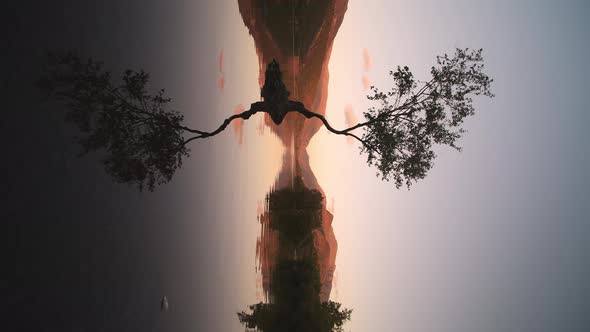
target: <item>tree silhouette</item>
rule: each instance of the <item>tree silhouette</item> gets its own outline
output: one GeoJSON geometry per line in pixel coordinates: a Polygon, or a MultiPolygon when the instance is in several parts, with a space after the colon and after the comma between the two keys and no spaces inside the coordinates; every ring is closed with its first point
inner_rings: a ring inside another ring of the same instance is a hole
{"type": "Polygon", "coordinates": [[[383,180],[392,180],[397,188],[405,184],[409,188],[412,183],[425,177],[436,156],[433,150],[434,144],[445,145],[460,150],[457,141],[465,131],[461,126],[465,118],[475,113],[472,96],[494,96],[490,89],[493,81],[484,71],[482,50],[457,49],[454,55],[438,56],[436,65],[431,68],[431,78],[427,81],[417,81],[407,66],[390,72],[394,82],[393,88],[388,93],[371,86],[373,94],[367,97],[379,103],[379,107],[373,107],[364,113],[365,121],[343,130],[334,129],[324,116],[307,109],[301,102],[288,99],[290,95],[283,82],[279,64],[273,60],[267,67],[264,84],[261,90],[262,101],[252,103],[247,111],[227,117],[218,128],[210,132],[194,129],[184,124],[183,117],[179,112],[169,109],[170,98],[166,97],[163,89],[151,95],[147,87],[149,76],[145,71],[126,70],[120,83],[114,83],[110,72],[104,69],[102,63],[91,59],[83,61],[76,54],[50,55],[44,75],[38,85],[50,96],[64,101],[67,107],[66,120],[77,125],[83,135],[78,141],[83,148],[83,153],[96,150],[105,150],[104,164],[106,171],[118,182],[134,184],[153,190],[155,186],[170,181],[174,173],[182,164],[182,159],[189,156],[188,144],[195,140],[218,135],[235,119],[247,119],[259,112],[268,113],[275,124],[280,125],[287,113],[297,112],[308,118],[318,118],[331,133],[352,137],[361,143],[361,153],[367,154],[367,163],[376,167],[383,180]],[[365,130],[362,135],[356,134],[359,129],[365,130]]]}
{"type": "Polygon", "coordinates": [[[267,332],[309,331],[320,332],[339,332],[343,331],[343,325],[351,319],[352,310],[343,308],[341,304],[333,301],[320,303],[312,303],[298,312],[290,306],[283,306],[262,302],[248,306],[250,312],[242,311],[237,313],[239,321],[247,328],[267,332]]]}

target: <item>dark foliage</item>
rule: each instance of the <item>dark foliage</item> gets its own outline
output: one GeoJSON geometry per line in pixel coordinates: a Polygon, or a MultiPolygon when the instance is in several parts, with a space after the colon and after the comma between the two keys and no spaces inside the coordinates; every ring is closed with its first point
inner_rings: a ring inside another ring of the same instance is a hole
{"type": "Polygon", "coordinates": [[[145,186],[152,191],[155,185],[170,181],[173,174],[182,164],[182,158],[189,155],[182,135],[185,130],[181,125],[183,117],[180,113],[166,109],[171,98],[165,97],[163,89],[154,94],[147,93],[147,84],[150,76],[143,71],[126,70],[122,77],[121,82],[117,84],[112,83],[111,73],[103,69],[102,63],[91,60],[83,61],[75,54],[70,53],[62,55],[49,54],[45,75],[39,80],[39,86],[50,96],[64,101],[67,108],[65,120],[76,125],[82,134],[78,140],[83,149],[82,154],[97,150],[104,151],[103,162],[107,173],[117,182],[135,184],[141,189],[145,186]]]}
{"type": "Polygon", "coordinates": [[[297,308],[283,308],[277,304],[259,303],[249,306],[250,313],[243,311],[238,313],[238,318],[241,323],[248,328],[266,332],[283,332],[298,331],[321,332],[342,332],[344,324],[351,319],[352,310],[348,309],[342,308],[340,303],[330,301],[322,303],[314,303],[307,307],[302,306],[297,308]]]}
{"type": "Polygon", "coordinates": [[[350,320],[352,312],[352,309],[342,308],[340,303],[329,301],[321,304],[320,312],[322,317],[320,321],[324,322],[323,331],[330,331],[339,332],[343,331],[343,324],[350,320]]]}
{"type": "Polygon", "coordinates": [[[381,106],[370,108],[364,115],[367,121],[354,128],[365,128],[361,141],[361,152],[367,154],[368,165],[375,165],[381,177],[385,180],[392,180],[397,188],[404,184],[409,188],[412,183],[423,178],[431,167],[436,156],[433,150],[434,144],[445,145],[460,150],[457,141],[465,131],[461,126],[465,118],[475,113],[472,96],[482,95],[493,97],[490,87],[493,80],[484,73],[482,50],[457,49],[453,57],[446,55],[437,57],[437,65],[431,68],[432,78],[426,82],[417,82],[408,67],[400,67],[390,73],[394,81],[394,87],[388,92],[383,92],[372,86],[373,95],[367,97],[379,102],[381,106]]]}

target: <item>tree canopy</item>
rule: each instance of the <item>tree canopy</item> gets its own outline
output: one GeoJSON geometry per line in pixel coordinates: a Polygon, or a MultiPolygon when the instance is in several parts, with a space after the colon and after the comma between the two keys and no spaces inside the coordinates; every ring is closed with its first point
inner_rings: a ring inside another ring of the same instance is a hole
{"type": "Polygon", "coordinates": [[[472,51],[458,49],[453,57],[446,55],[437,57],[437,65],[431,68],[432,79],[425,82],[416,81],[408,66],[389,72],[394,81],[394,87],[388,92],[383,92],[372,86],[373,95],[367,98],[380,102],[380,107],[373,107],[364,113],[366,121],[356,126],[365,130],[360,140],[362,144],[361,151],[367,154],[368,165],[375,165],[384,180],[392,180],[397,188],[405,184],[409,187],[413,181],[424,178],[427,172],[433,165],[433,161],[436,156],[432,148],[434,144],[446,145],[460,151],[457,141],[465,131],[461,126],[465,118],[475,114],[472,96],[482,95],[490,97],[494,96],[490,89],[493,80],[484,73],[482,50],[472,51]]]}
{"type": "Polygon", "coordinates": [[[170,181],[174,173],[182,164],[182,158],[189,154],[184,133],[190,129],[183,127],[183,117],[179,112],[167,109],[171,99],[165,96],[163,89],[154,94],[147,93],[147,84],[150,76],[143,71],[126,70],[120,83],[114,83],[110,72],[103,69],[102,63],[90,59],[83,61],[72,52],[62,55],[49,55],[46,74],[39,80],[39,86],[51,97],[64,101],[67,109],[64,120],[76,124],[81,134],[77,141],[82,147],[82,154],[97,150],[103,150],[105,154],[103,161],[106,171],[116,182],[135,184],[141,189],[146,185],[151,190],[157,185],[170,181]]]}
{"type": "Polygon", "coordinates": [[[352,137],[361,143],[361,153],[366,154],[368,164],[375,167],[383,180],[392,180],[396,187],[407,186],[425,177],[436,156],[433,150],[434,145],[446,145],[460,151],[457,141],[466,132],[462,127],[464,119],[475,114],[473,96],[483,95],[492,98],[491,85],[493,81],[484,71],[482,50],[457,49],[452,56],[445,54],[436,58],[436,63],[431,69],[431,79],[424,81],[416,80],[407,65],[390,72],[394,84],[390,91],[385,92],[371,86],[372,94],[367,97],[379,104],[364,112],[365,121],[343,130],[334,129],[324,116],[307,109],[301,102],[288,99],[289,94],[282,80],[279,64],[273,61],[268,65],[261,94],[263,101],[253,102],[248,110],[228,117],[217,129],[209,132],[195,129],[187,126],[181,113],[169,108],[170,100],[163,89],[151,94],[148,89],[149,75],[143,71],[126,70],[118,82],[114,80],[110,71],[105,70],[102,63],[91,59],[84,61],[73,53],[49,56],[45,72],[38,84],[49,96],[62,100],[67,108],[65,120],[76,124],[82,135],[78,140],[85,153],[97,150],[105,152],[103,160],[106,172],[117,182],[133,184],[151,190],[157,185],[168,182],[190,152],[188,144],[194,140],[214,136],[222,132],[235,119],[247,119],[259,112],[268,113],[278,126],[288,112],[297,112],[308,118],[318,118],[331,133],[352,137]]]}

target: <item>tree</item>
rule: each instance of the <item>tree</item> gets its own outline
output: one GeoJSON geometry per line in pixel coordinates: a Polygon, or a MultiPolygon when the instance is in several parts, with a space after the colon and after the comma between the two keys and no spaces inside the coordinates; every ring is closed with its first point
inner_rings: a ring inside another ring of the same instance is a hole
{"type": "Polygon", "coordinates": [[[323,321],[326,327],[325,331],[330,331],[339,332],[343,331],[343,324],[350,320],[352,312],[352,309],[341,308],[341,304],[333,301],[329,301],[321,304],[321,310],[323,318],[322,322],[323,321]]]}
{"type": "Polygon", "coordinates": [[[262,302],[248,306],[250,313],[243,311],[237,313],[240,323],[250,329],[255,329],[266,332],[280,332],[289,331],[293,329],[297,331],[338,332],[343,331],[343,325],[351,319],[352,309],[341,308],[341,304],[333,301],[329,301],[316,305],[312,305],[304,308],[311,312],[305,312],[306,315],[298,316],[296,311],[292,307],[288,306],[284,307],[276,304],[262,303],[262,302]]]}
{"type": "Polygon", "coordinates": [[[434,144],[445,145],[460,150],[457,141],[465,131],[461,126],[465,118],[475,113],[472,96],[480,95],[494,97],[490,89],[493,81],[484,71],[482,50],[457,49],[454,55],[438,56],[436,65],[431,68],[431,78],[427,81],[417,81],[407,66],[390,72],[394,82],[393,88],[388,93],[371,86],[373,94],[367,97],[379,103],[379,107],[373,107],[364,113],[365,121],[343,130],[334,129],[324,116],[307,109],[301,102],[288,99],[289,94],[283,82],[279,64],[273,61],[267,67],[264,86],[261,91],[262,101],[252,103],[249,110],[228,117],[218,128],[210,132],[194,129],[184,124],[181,113],[169,109],[170,98],[166,97],[163,89],[151,95],[146,88],[150,77],[145,71],[126,70],[120,83],[114,83],[110,72],[104,69],[102,63],[92,60],[83,61],[76,54],[50,55],[45,74],[38,84],[48,95],[64,101],[67,107],[66,120],[77,125],[83,135],[78,141],[85,152],[103,149],[106,154],[103,160],[107,172],[118,182],[134,184],[153,190],[155,186],[170,181],[175,172],[182,164],[182,159],[189,156],[188,144],[195,140],[214,136],[222,132],[235,119],[247,119],[259,112],[268,113],[275,124],[280,125],[287,113],[297,112],[308,118],[318,118],[331,133],[352,137],[361,143],[361,153],[367,154],[367,163],[376,167],[383,180],[392,180],[397,188],[405,184],[409,188],[412,183],[425,177],[436,156],[433,150],[434,144]],[[360,137],[356,132],[360,129],[365,130],[360,137]]]}

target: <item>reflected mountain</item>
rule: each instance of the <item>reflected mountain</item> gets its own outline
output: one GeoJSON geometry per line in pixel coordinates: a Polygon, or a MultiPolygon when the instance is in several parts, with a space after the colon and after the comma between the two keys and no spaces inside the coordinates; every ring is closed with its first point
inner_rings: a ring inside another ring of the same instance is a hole
{"type": "MultiPolygon", "coordinates": [[[[284,148],[282,166],[273,187],[267,195],[264,210],[259,217],[261,233],[257,243],[257,264],[261,276],[265,302],[250,306],[250,313],[242,312],[238,314],[240,321],[247,327],[267,331],[337,331],[350,316],[351,310],[340,309],[340,304],[329,301],[336,261],[337,243],[332,226],[333,215],[326,208],[325,195],[310,167],[308,154],[306,149],[312,137],[323,125],[317,118],[307,119],[299,114],[287,113],[279,127],[266,113],[264,122],[281,141],[284,148]]],[[[315,1],[282,1],[238,0],[239,9],[244,22],[254,40],[259,62],[259,82],[261,89],[265,81],[265,71],[267,64],[276,61],[281,65],[282,79],[289,93],[289,99],[299,101],[318,114],[325,115],[329,74],[328,65],[333,42],[347,8],[347,0],[315,1]]]]}
{"type": "Polygon", "coordinates": [[[338,331],[346,321],[350,319],[351,310],[341,309],[341,305],[324,298],[327,294],[322,292],[324,285],[321,280],[319,253],[323,237],[322,217],[325,209],[322,194],[317,190],[305,187],[302,177],[296,176],[292,187],[273,191],[266,197],[266,210],[261,218],[263,230],[267,237],[267,244],[273,244],[266,248],[264,266],[265,282],[264,287],[267,294],[267,302],[249,306],[250,312],[238,312],[239,320],[248,328],[253,328],[264,331],[338,331]]]}

